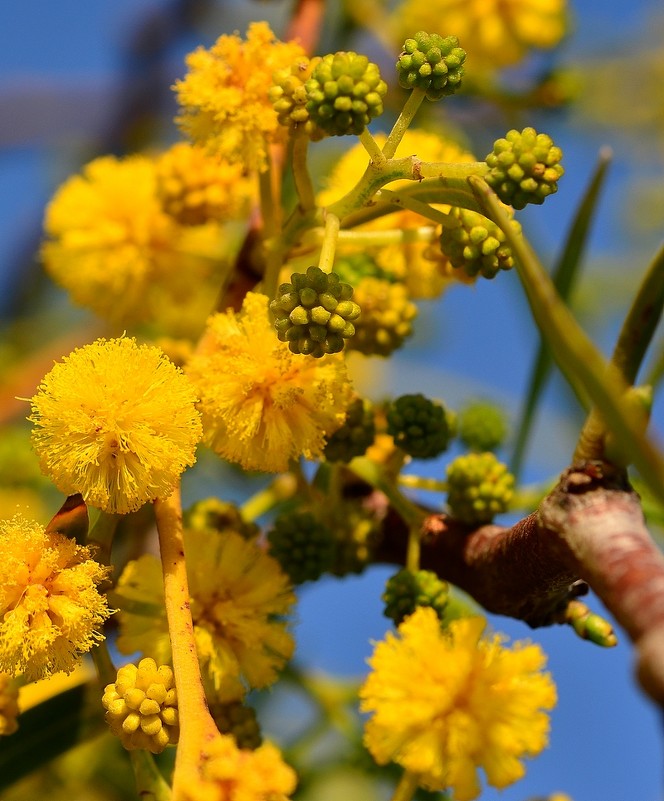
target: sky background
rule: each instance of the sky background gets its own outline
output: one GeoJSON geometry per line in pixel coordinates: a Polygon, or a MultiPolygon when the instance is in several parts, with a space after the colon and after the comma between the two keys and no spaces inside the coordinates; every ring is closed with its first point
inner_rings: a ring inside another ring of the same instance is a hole
{"type": "MultiPolygon", "coordinates": [[[[128,44],[144,17],[172,6],[164,0],[57,0],[24,0],[0,5],[0,318],[9,311],[18,277],[15,270],[37,244],[44,205],[57,184],[84,161],[103,151],[116,105],[147,80],[160,88],[152,99],[168,109],[170,83],[183,73],[183,56],[192,47],[270,13],[275,17],[284,3],[217,3],[206,31],[193,29],[172,39],[162,59],[129,57],[128,44]]],[[[482,797],[488,801],[518,801],[557,790],[565,791],[576,801],[663,801],[661,720],[632,682],[631,650],[622,634],[620,646],[608,652],[578,640],[571,631],[559,627],[532,632],[521,622],[495,618],[492,625],[514,638],[530,637],[544,646],[561,698],[552,718],[551,747],[529,766],[526,779],[500,794],[489,789],[482,797]]],[[[398,359],[365,377],[366,390],[380,398],[382,391],[421,391],[444,399],[453,407],[469,395],[491,395],[516,416],[537,340],[515,275],[505,275],[498,281],[450,291],[438,306],[423,309],[419,334],[398,359]]],[[[632,289],[646,265],[646,247],[637,246],[622,224],[623,199],[643,174],[662,173],[662,161],[652,163],[629,140],[610,129],[571,116],[552,120],[546,131],[563,147],[567,172],[556,197],[521,216],[528,231],[546,257],[553,258],[591,171],[599,145],[612,145],[615,158],[592,238],[586,291],[589,329],[603,347],[610,347],[625,296],[608,295],[600,300],[608,314],[600,317],[592,287],[594,271],[606,269],[621,278],[633,276],[632,289]]],[[[327,671],[363,675],[371,641],[381,638],[388,627],[378,599],[390,569],[377,567],[359,579],[329,580],[303,590],[297,628],[301,661],[327,671]]],[[[646,39],[658,1],[634,0],[630,3],[581,0],[573,4],[576,30],[564,48],[571,60],[626,49],[646,39]]],[[[570,412],[569,399],[560,381],[549,386],[528,460],[526,479],[539,480],[556,475],[568,463],[580,418],[570,412]]],[[[653,422],[659,431],[664,415],[658,401],[653,422]]],[[[630,113],[621,104],[615,114],[630,113]]]]}

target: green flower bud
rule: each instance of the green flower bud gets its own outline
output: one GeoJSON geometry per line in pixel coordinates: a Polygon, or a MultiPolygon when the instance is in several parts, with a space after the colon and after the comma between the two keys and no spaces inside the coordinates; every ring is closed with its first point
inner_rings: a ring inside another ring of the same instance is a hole
{"type": "Polygon", "coordinates": [[[304,128],[310,138],[314,141],[320,140],[325,134],[311,121],[306,105],[308,101],[308,95],[305,85],[311,76],[313,70],[320,60],[318,57],[311,59],[304,56],[289,67],[275,72],[273,76],[273,85],[270,89],[268,95],[273,107],[277,114],[279,124],[292,130],[304,128]]]}
{"type": "Polygon", "coordinates": [[[528,203],[539,204],[544,203],[545,198],[557,191],[557,184],[564,171],[560,163],[562,152],[546,134],[539,134],[530,126],[520,132],[511,129],[504,138],[496,140],[492,151],[485,159],[490,170],[484,178],[502,201],[516,209],[523,209],[528,203]]]}
{"type": "Polygon", "coordinates": [[[409,300],[406,287],[400,283],[392,283],[383,279],[366,277],[356,286],[355,297],[362,309],[362,316],[355,324],[355,336],[348,343],[349,349],[356,350],[367,355],[389,356],[393,351],[399,348],[412,333],[412,322],[418,313],[417,306],[409,300]]]}
{"type": "Polygon", "coordinates": [[[308,267],[307,274],[295,273],[291,275],[291,283],[284,283],[278,288],[277,297],[269,305],[275,319],[275,329],[280,340],[288,342],[290,351],[319,358],[327,354],[341,351],[347,339],[356,332],[353,323],[360,315],[360,306],[352,301],[353,289],[349,284],[340,282],[336,273],[325,274],[319,267],[308,267]]]}
{"type": "Polygon", "coordinates": [[[176,692],[173,673],[169,666],[163,665],[158,668],[154,660],[150,658],[144,658],[136,665],[128,664],[118,670],[116,682],[106,685],[102,701],[106,713],[105,717],[113,734],[117,736],[127,750],[145,749],[160,754],[168,744],[176,744],[179,736],[179,723],[176,692]]]}
{"type": "Polygon", "coordinates": [[[210,712],[220,733],[233,736],[239,749],[256,750],[262,743],[262,734],[254,709],[240,701],[234,701],[226,703],[220,703],[213,700],[209,704],[210,712]]]}
{"type": "Polygon", "coordinates": [[[513,494],[514,476],[509,473],[506,465],[498,461],[494,454],[488,452],[466,454],[455,459],[447,468],[448,495],[447,502],[452,517],[467,524],[481,524],[491,522],[496,515],[506,511],[513,494]]]}
{"type": "Polygon", "coordinates": [[[315,581],[332,567],[336,554],[336,545],[333,535],[327,527],[318,521],[314,515],[307,511],[291,511],[277,516],[272,529],[268,534],[269,552],[278,562],[294,584],[301,584],[307,581],[315,581]]]}
{"type": "Polygon", "coordinates": [[[365,56],[352,52],[341,52],[324,56],[314,68],[311,77],[305,84],[308,99],[306,107],[312,121],[329,135],[360,134],[373,118],[381,114],[383,110],[383,98],[387,91],[387,85],[381,78],[378,66],[370,61],[365,56]]]}
{"type": "Polygon", "coordinates": [[[471,403],[458,412],[458,433],[461,440],[470,450],[481,452],[494,450],[502,444],[508,432],[507,418],[502,410],[492,403],[479,401],[471,403]]]}
{"type": "Polygon", "coordinates": [[[397,626],[420,606],[425,606],[433,608],[440,619],[442,619],[448,599],[449,588],[447,583],[443,581],[433,572],[424,570],[414,571],[403,569],[388,579],[382,598],[385,604],[384,615],[393,620],[397,626]]]}
{"type": "MultiPolygon", "coordinates": [[[[460,221],[460,226],[443,227],[440,239],[441,248],[454,268],[461,269],[472,278],[479,274],[491,280],[501,270],[510,270],[514,265],[513,255],[503,231],[493,222],[479,213],[465,209],[453,208],[450,213],[460,221]]],[[[517,220],[510,220],[511,224],[516,233],[521,233],[521,227],[517,220]]]]}
{"type": "Polygon", "coordinates": [[[389,433],[401,449],[413,457],[424,459],[434,458],[446,450],[452,437],[452,429],[447,411],[441,403],[430,400],[421,394],[407,394],[398,398],[387,407],[386,414],[389,433]]]}
{"type": "Polygon", "coordinates": [[[412,38],[406,40],[396,65],[399,85],[407,89],[418,88],[426,92],[427,98],[433,101],[452,94],[459,88],[464,70],[463,65],[467,52],[460,47],[456,36],[443,37],[437,34],[429,34],[421,30],[412,38]]]}
{"type": "Polygon", "coordinates": [[[363,455],[373,442],[375,438],[376,431],[372,404],[366,399],[357,398],[348,406],[345,423],[329,437],[324,450],[325,458],[332,462],[348,462],[355,457],[363,455]]]}

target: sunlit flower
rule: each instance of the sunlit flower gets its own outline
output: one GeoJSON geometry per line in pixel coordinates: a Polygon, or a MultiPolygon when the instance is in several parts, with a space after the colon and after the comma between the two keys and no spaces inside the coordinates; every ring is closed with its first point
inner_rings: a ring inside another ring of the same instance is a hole
{"type": "Polygon", "coordinates": [[[13,733],[17,730],[18,726],[17,718],[19,713],[19,706],[18,699],[19,691],[18,686],[13,680],[11,675],[7,673],[0,673],[0,736],[5,736],[13,733]]]}
{"type": "Polygon", "coordinates": [[[200,779],[192,778],[192,782],[187,782],[183,798],[187,801],[287,801],[287,797],[296,789],[296,775],[293,769],[284,762],[280,752],[273,744],[266,743],[254,750],[239,749],[233,737],[228,735],[220,735],[210,745],[202,766],[200,779]]]}
{"type": "MultiPolygon", "coordinates": [[[[278,672],[292,655],[294,644],[284,620],[276,617],[287,614],[295,599],[286,576],[275,560],[264,552],[256,543],[231,530],[221,532],[207,529],[185,529],[185,547],[194,631],[198,653],[206,682],[211,684],[219,700],[231,700],[242,696],[247,687],[258,688],[270,685],[276,680],[278,672]]],[[[142,605],[146,613],[121,611],[118,647],[123,653],[141,652],[152,655],[159,663],[170,661],[170,643],[164,607],[163,583],[160,560],[150,555],[144,555],[127,565],[120,579],[117,590],[121,596],[142,605]]]]}
{"type": "Polygon", "coordinates": [[[0,661],[0,671],[16,676],[23,673],[28,680],[40,679],[58,671],[72,672],[82,654],[90,650],[102,637],[100,629],[109,612],[105,597],[99,594],[97,586],[107,575],[108,570],[92,560],[88,549],[61,535],[47,533],[41,525],[17,516],[10,520],[0,521],[0,661]]]}
{"type": "Polygon", "coordinates": [[[467,74],[472,75],[473,71],[490,70],[516,64],[533,48],[549,49],[556,46],[565,34],[567,26],[566,0],[434,0],[424,3],[419,0],[404,0],[396,9],[390,21],[394,41],[401,45],[405,39],[422,30],[443,35],[453,34],[458,37],[460,45],[467,51],[467,74]]]}
{"type": "MultiPolygon", "coordinates": [[[[405,283],[411,299],[436,298],[450,282],[459,277],[439,249],[431,246],[437,242],[438,231],[432,221],[408,210],[403,210],[384,216],[362,226],[358,226],[358,230],[416,229],[428,227],[431,236],[424,241],[362,249],[372,255],[380,267],[405,283]]],[[[421,160],[432,162],[465,163],[474,161],[472,154],[446,138],[423,131],[408,129],[397,150],[396,157],[415,155],[421,160]]],[[[351,189],[368,164],[369,158],[363,146],[358,143],[342,156],[325,180],[325,188],[317,195],[317,202],[324,207],[338,200],[351,189]]],[[[387,185],[387,189],[397,191],[413,184],[413,181],[396,181],[387,185]]],[[[379,133],[374,137],[381,148],[386,140],[386,135],[379,133]]],[[[438,210],[449,211],[449,206],[437,205],[438,210]]]]}
{"type": "Polygon", "coordinates": [[[287,343],[279,341],[269,320],[267,296],[248,292],[239,315],[231,310],[210,318],[204,349],[189,363],[188,372],[199,394],[204,430],[204,441],[226,460],[240,463],[245,469],[272,472],[286,471],[290,459],[321,457],[327,436],[343,423],[353,393],[342,357],[336,354],[317,359],[291,353],[287,343]]]}
{"type": "Polygon", "coordinates": [[[201,435],[200,417],[195,408],[195,393],[187,377],[156,347],[137,344],[133,338],[108,339],[102,339],[77,349],[54,366],[42,381],[32,401],[33,444],[43,470],[65,495],[81,493],[87,503],[110,513],[127,513],[154,499],[168,497],[183,470],[195,462],[195,449],[201,435]]]}
{"type": "Polygon", "coordinates": [[[556,703],[555,685],[549,675],[542,672],[546,658],[538,645],[516,642],[511,649],[502,646],[501,637],[481,638],[485,623],[479,616],[452,621],[447,631],[442,631],[435,610],[421,606],[399,626],[397,635],[388,633],[384,641],[378,643],[369,662],[372,671],[360,691],[361,711],[373,713],[365,728],[365,744],[380,765],[393,761],[420,777],[421,785],[431,790],[451,789],[455,801],[470,801],[481,793],[476,768],[483,767],[489,784],[502,790],[526,773],[520,758],[538,755],[547,744],[549,724],[547,711],[556,703]]]}
{"type": "Polygon", "coordinates": [[[177,121],[184,132],[195,142],[231,161],[241,162],[248,170],[264,170],[266,165],[267,146],[285,135],[285,129],[279,126],[277,114],[268,96],[274,72],[288,67],[306,54],[301,46],[294,42],[285,43],[277,40],[266,22],[254,22],[249,25],[245,42],[237,35],[222,35],[210,49],[199,48],[187,56],[188,72],[184,79],[177,81],[174,88],[182,111],[177,121]]]}

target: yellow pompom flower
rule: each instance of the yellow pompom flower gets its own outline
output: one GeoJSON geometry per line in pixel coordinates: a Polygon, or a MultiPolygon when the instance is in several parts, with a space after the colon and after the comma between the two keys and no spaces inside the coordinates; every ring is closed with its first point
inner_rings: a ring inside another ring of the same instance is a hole
{"type": "Polygon", "coordinates": [[[177,81],[174,87],[182,112],[176,121],[191,140],[230,161],[240,162],[246,169],[263,171],[266,167],[267,147],[285,136],[286,130],[278,124],[278,116],[269,98],[273,72],[287,68],[305,55],[303,48],[295,42],[285,43],[277,40],[266,22],[254,22],[249,25],[245,42],[237,35],[222,35],[210,49],[199,48],[187,56],[188,72],[184,79],[177,81]]]}
{"type": "MultiPolygon", "coordinates": [[[[256,542],[247,540],[234,530],[216,531],[210,529],[185,529],[184,538],[194,631],[198,654],[205,680],[212,686],[218,700],[228,701],[243,697],[246,688],[261,688],[271,685],[293,652],[294,644],[284,620],[276,617],[286,615],[295,601],[287,576],[282,572],[277,561],[264,552],[256,542]]],[[[169,662],[171,654],[164,604],[163,584],[160,561],[152,555],[144,555],[127,565],[118,583],[117,592],[123,597],[142,605],[146,613],[124,612],[119,613],[120,635],[116,643],[122,653],[140,652],[150,654],[160,663],[169,662]]]]}
{"type": "Polygon", "coordinates": [[[40,679],[59,671],[70,672],[75,668],[79,658],[103,638],[100,629],[109,612],[105,597],[99,594],[97,587],[107,576],[108,570],[91,559],[90,550],[59,534],[47,533],[40,524],[16,516],[10,520],[0,521],[0,661],[0,671],[16,676],[22,674],[30,681],[40,679]]]}
{"type": "Polygon", "coordinates": [[[284,762],[280,752],[273,744],[266,743],[253,750],[240,749],[231,735],[221,735],[209,745],[201,770],[201,777],[187,782],[183,797],[184,801],[287,801],[288,796],[292,794],[296,786],[296,775],[294,770],[284,762]]]}
{"type": "MultiPolygon", "coordinates": [[[[412,299],[428,299],[438,297],[446,286],[458,277],[438,246],[435,256],[431,256],[432,246],[437,240],[436,226],[432,221],[408,210],[404,210],[387,215],[357,228],[357,230],[374,231],[394,229],[414,229],[426,226],[430,229],[431,237],[428,241],[363,249],[375,258],[378,265],[404,283],[412,299]]],[[[397,150],[396,157],[415,155],[421,160],[431,162],[466,163],[474,161],[473,155],[455,143],[440,136],[416,129],[408,129],[397,150]]],[[[352,188],[369,163],[369,158],[363,146],[358,143],[341,157],[326,179],[324,188],[317,194],[317,203],[322,206],[327,206],[338,200],[352,188]]],[[[414,183],[402,180],[388,184],[385,188],[396,191],[414,183]]],[[[374,137],[381,148],[384,144],[387,136],[379,133],[374,137]]],[[[449,206],[437,205],[438,210],[449,212],[449,206]]],[[[344,249],[339,247],[339,252],[343,253],[344,249]]]]}
{"type": "Polygon", "coordinates": [[[422,30],[443,35],[455,35],[468,55],[466,63],[468,74],[485,70],[489,71],[516,64],[533,48],[549,49],[555,47],[565,34],[567,26],[566,0],[431,0],[427,4],[416,0],[404,0],[396,9],[390,21],[393,41],[399,46],[416,32],[422,30]]]}
{"type": "Polygon", "coordinates": [[[7,673],[0,673],[0,736],[6,736],[14,733],[18,728],[19,701],[18,703],[19,691],[18,684],[14,682],[11,675],[7,673]]]}
{"type": "Polygon", "coordinates": [[[291,353],[287,343],[278,340],[268,316],[268,297],[248,292],[239,315],[232,310],[211,316],[201,352],[191,360],[187,370],[200,397],[205,443],[226,460],[239,463],[247,470],[282,472],[287,470],[289,461],[300,457],[319,458],[322,454],[328,436],[344,422],[347,408],[352,398],[352,389],[342,357],[338,353],[317,359],[291,353]]]}
{"type": "Polygon", "coordinates": [[[77,349],[54,366],[41,382],[37,393],[32,399],[33,444],[42,470],[65,495],[80,493],[88,504],[110,513],[128,513],[156,498],[168,497],[185,468],[195,463],[195,447],[201,438],[200,416],[195,407],[196,395],[188,379],[157,347],[137,344],[132,338],[102,339],[77,349]]]}
{"type": "Polygon", "coordinates": [[[224,221],[238,218],[248,214],[252,200],[256,194],[254,182],[244,176],[242,165],[229,163],[211,156],[201,147],[182,142],[174,145],[157,159],[156,166],[158,195],[165,211],[180,224],[190,226],[203,224],[211,220],[224,221]]]}
{"type": "Polygon", "coordinates": [[[546,711],[556,704],[556,689],[551,677],[542,671],[546,658],[539,646],[523,642],[515,643],[511,649],[504,647],[499,636],[482,638],[485,621],[478,617],[456,620],[443,632],[434,609],[420,607],[399,626],[397,635],[390,633],[377,646],[369,661],[372,671],[360,691],[361,711],[373,713],[365,728],[365,744],[379,765],[393,761],[420,777],[421,786],[431,790],[451,789],[455,801],[471,801],[481,793],[476,768],[483,767],[490,785],[502,789],[524,776],[525,770],[520,758],[536,756],[547,746],[549,723],[546,711]]]}

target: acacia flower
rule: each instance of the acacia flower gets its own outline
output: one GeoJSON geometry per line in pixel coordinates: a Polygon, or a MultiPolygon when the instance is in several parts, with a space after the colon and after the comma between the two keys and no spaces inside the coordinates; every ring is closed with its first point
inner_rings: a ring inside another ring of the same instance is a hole
{"type": "Polygon", "coordinates": [[[278,472],[287,470],[289,460],[301,457],[317,458],[322,455],[327,437],[345,421],[346,410],[352,399],[352,391],[343,360],[339,354],[327,355],[319,359],[291,353],[287,343],[278,341],[269,319],[267,296],[248,292],[239,315],[230,310],[210,317],[204,346],[188,365],[188,372],[199,395],[204,429],[204,442],[225,459],[240,463],[245,469],[278,472]]]}
{"type": "Polygon", "coordinates": [[[444,34],[455,34],[468,55],[467,63],[469,71],[492,70],[518,63],[531,48],[553,48],[559,43],[566,31],[567,23],[566,0],[432,0],[424,4],[419,0],[406,0],[398,5],[390,21],[394,41],[401,44],[405,38],[413,36],[415,32],[422,30],[444,34]]]}
{"type": "Polygon", "coordinates": [[[279,125],[278,118],[269,97],[273,73],[288,67],[305,56],[303,48],[295,42],[285,43],[277,40],[267,22],[254,22],[249,25],[245,42],[237,35],[222,35],[209,50],[200,47],[186,57],[188,72],[184,79],[177,81],[174,87],[182,112],[176,119],[182,130],[195,142],[231,161],[241,162],[248,170],[262,170],[266,168],[267,146],[285,136],[285,129],[279,125]]]}
{"type": "MultiPolygon", "coordinates": [[[[284,620],[276,617],[287,614],[295,600],[287,577],[281,570],[277,561],[264,552],[256,543],[231,530],[221,531],[208,529],[185,529],[184,537],[193,622],[198,654],[206,681],[212,685],[218,699],[226,701],[242,697],[245,686],[255,688],[267,687],[276,680],[278,672],[292,655],[294,644],[284,620]]],[[[171,655],[164,601],[160,561],[152,555],[144,555],[127,565],[116,588],[122,596],[138,603],[139,612],[120,612],[118,647],[122,653],[140,652],[150,654],[160,663],[168,662],[171,655]],[[139,614],[142,603],[144,612],[139,614]]]]}
{"type": "Polygon", "coordinates": [[[137,510],[147,501],[168,497],[184,469],[195,462],[195,449],[201,435],[200,417],[195,408],[195,393],[187,377],[157,347],[137,344],[131,337],[107,340],[103,339],[77,349],[54,366],[41,382],[37,393],[32,399],[33,444],[42,469],[65,495],[80,493],[87,503],[110,513],[125,513],[137,510]]]}
{"type": "Polygon", "coordinates": [[[420,777],[421,785],[430,790],[451,789],[455,801],[471,801],[481,793],[476,768],[483,767],[490,785],[502,789],[524,776],[525,770],[520,758],[538,755],[547,744],[549,723],[546,711],[556,703],[555,685],[549,675],[542,672],[546,658],[538,645],[516,642],[511,649],[504,647],[500,637],[481,638],[486,621],[478,617],[456,620],[443,632],[435,610],[429,607],[420,607],[399,626],[397,635],[388,633],[384,641],[378,643],[369,661],[372,671],[360,691],[361,711],[373,713],[365,728],[365,743],[379,765],[393,761],[420,777]]]}
{"type": "Polygon", "coordinates": [[[59,534],[48,533],[40,524],[16,516],[10,520],[0,521],[0,552],[4,556],[0,562],[0,670],[15,676],[22,674],[30,681],[46,677],[57,671],[72,672],[82,654],[88,652],[103,636],[100,629],[109,612],[105,597],[99,594],[97,587],[109,571],[93,560],[88,549],[59,534]]]}
{"type": "Polygon", "coordinates": [[[187,784],[183,797],[187,801],[287,801],[287,797],[296,789],[296,775],[293,769],[283,761],[280,751],[272,744],[266,743],[253,750],[239,749],[233,736],[221,734],[209,745],[201,771],[201,778],[192,778],[187,784]]]}

